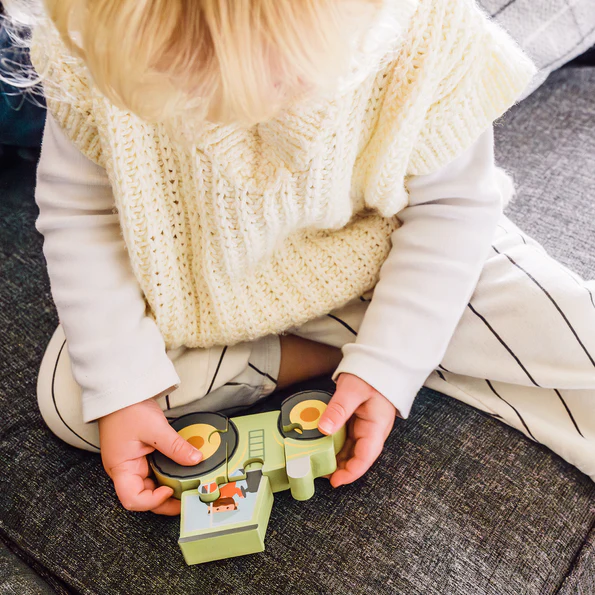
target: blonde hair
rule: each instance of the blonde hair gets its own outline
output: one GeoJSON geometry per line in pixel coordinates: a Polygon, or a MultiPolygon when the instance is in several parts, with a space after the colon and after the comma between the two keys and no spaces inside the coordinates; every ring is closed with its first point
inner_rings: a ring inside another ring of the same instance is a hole
{"type": "Polygon", "coordinates": [[[45,0],[48,12],[68,46],[84,60],[96,85],[114,103],[152,122],[188,114],[214,122],[250,125],[271,117],[295,98],[325,93],[349,69],[356,34],[366,29],[382,0],[45,0]]]}

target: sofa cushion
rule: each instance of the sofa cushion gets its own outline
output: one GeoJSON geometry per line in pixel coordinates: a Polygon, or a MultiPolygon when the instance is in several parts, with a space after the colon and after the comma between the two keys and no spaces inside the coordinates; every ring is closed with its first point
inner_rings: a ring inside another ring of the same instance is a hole
{"type": "Polygon", "coordinates": [[[505,28],[535,62],[540,70],[523,95],[527,96],[543,83],[550,73],[584,52],[595,43],[595,2],[591,0],[479,0],[480,5],[501,25],[505,28]]]}
{"type": "Polygon", "coordinates": [[[595,68],[565,68],[551,75],[551,80],[525,101],[508,112],[495,126],[496,148],[496,160],[514,177],[517,193],[506,212],[523,230],[536,236],[553,256],[585,278],[595,279],[595,119],[594,115],[595,79],[595,68]]]}

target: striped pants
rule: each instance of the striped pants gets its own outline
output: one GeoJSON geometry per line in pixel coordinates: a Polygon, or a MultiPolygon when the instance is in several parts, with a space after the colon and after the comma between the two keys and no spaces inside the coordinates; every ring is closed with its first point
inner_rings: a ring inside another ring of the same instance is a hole
{"type": "MultiPolygon", "coordinates": [[[[595,480],[595,281],[585,281],[549,256],[540,244],[526,235],[506,217],[502,216],[476,289],[455,331],[441,365],[427,377],[425,385],[479,409],[515,428],[531,440],[545,445],[595,480]]],[[[168,417],[176,417],[191,411],[222,410],[231,413],[268,395],[274,390],[280,360],[279,337],[269,336],[254,342],[224,348],[200,349],[182,348],[168,352],[182,381],[181,387],[158,401],[168,417]]],[[[42,415],[54,433],[76,447],[97,450],[99,444],[96,423],[83,424],[80,405],[80,389],[72,378],[64,337],[59,326],[43,358],[38,381],[38,398],[42,415]]],[[[365,312],[370,296],[366,295],[323,317],[311,321],[291,332],[302,337],[340,347],[353,340],[365,312]]]]}

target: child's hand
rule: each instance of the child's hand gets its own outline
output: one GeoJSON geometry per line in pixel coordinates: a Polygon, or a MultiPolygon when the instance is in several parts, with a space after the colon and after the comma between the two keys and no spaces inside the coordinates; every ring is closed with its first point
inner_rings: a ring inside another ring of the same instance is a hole
{"type": "Polygon", "coordinates": [[[115,412],[99,419],[101,454],[104,468],[113,481],[117,495],[124,508],[133,511],[148,511],[171,516],[180,514],[180,501],[172,498],[173,490],[165,486],[157,487],[154,481],[149,477],[149,467],[146,456],[155,450],[159,451],[181,465],[194,465],[202,460],[202,453],[181,437],[169,424],[162,411],[154,400],[150,399],[115,412]]]}
{"type": "Polygon", "coordinates": [[[329,403],[319,423],[319,430],[325,434],[331,434],[348,422],[346,443],[337,456],[337,469],[330,477],[331,486],[335,487],[355,481],[367,471],[378,457],[393,426],[397,410],[386,398],[359,377],[343,372],[338,378],[336,391],[329,403]]]}

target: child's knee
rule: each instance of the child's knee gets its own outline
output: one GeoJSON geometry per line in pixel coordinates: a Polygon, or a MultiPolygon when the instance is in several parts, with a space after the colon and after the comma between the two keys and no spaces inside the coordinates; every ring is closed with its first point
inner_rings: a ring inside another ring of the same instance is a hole
{"type": "Polygon", "coordinates": [[[70,445],[93,452],[99,452],[99,436],[97,423],[84,423],[82,416],[81,391],[72,374],[65,336],[61,325],[59,325],[47,346],[41,363],[37,381],[37,399],[40,412],[46,424],[55,435],[70,445]]]}

